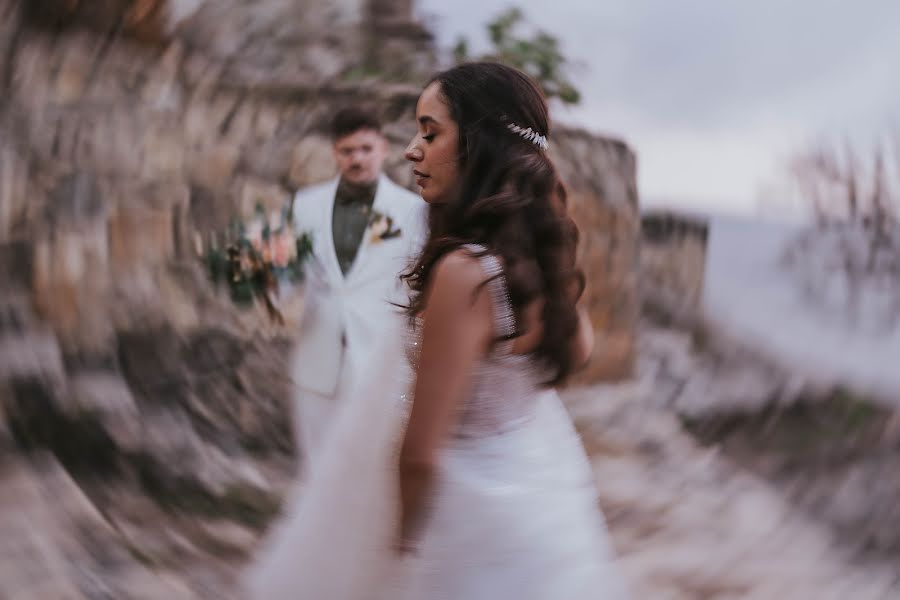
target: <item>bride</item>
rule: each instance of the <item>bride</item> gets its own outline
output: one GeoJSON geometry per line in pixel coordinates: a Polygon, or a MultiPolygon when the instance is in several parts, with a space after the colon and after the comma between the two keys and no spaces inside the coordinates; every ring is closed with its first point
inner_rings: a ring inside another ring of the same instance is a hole
{"type": "Polygon", "coordinates": [[[318,464],[296,494],[246,579],[251,598],[262,600],[297,599],[349,600],[390,599],[423,600],[604,600],[625,597],[612,557],[588,459],[553,387],[586,361],[593,344],[591,324],[577,303],[584,279],[574,262],[578,231],[566,211],[565,191],[546,152],[549,123],[547,104],[533,81],[513,68],[491,63],[469,63],[438,74],[421,93],[416,110],[418,132],[406,150],[423,198],[430,206],[430,234],[412,269],[403,276],[412,292],[400,333],[385,338],[365,377],[346,403],[318,464]]]}

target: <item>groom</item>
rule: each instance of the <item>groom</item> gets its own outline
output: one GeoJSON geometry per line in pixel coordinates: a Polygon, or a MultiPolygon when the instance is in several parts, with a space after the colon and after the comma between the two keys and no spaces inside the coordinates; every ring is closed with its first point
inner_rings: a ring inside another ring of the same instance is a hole
{"type": "Polygon", "coordinates": [[[376,116],[359,108],[348,108],[336,113],[331,126],[333,153],[340,175],[333,180],[297,191],[293,205],[294,222],[299,230],[312,230],[313,254],[306,267],[306,291],[307,305],[292,363],[292,372],[297,386],[295,431],[299,437],[299,448],[305,461],[314,461],[337,407],[338,398],[351,384],[363,364],[370,359],[375,343],[390,315],[397,310],[390,302],[406,302],[399,278],[423,240],[425,227],[424,204],[420,197],[393,183],[381,170],[389,146],[376,116]]]}

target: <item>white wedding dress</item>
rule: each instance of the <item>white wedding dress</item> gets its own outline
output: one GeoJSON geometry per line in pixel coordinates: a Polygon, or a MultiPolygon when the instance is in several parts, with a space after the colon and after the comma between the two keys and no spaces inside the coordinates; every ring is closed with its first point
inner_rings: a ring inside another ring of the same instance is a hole
{"type": "MultiPolygon", "coordinates": [[[[428,520],[414,556],[398,560],[390,547],[397,529],[397,484],[395,466],[408,404],[405,391],[411,388],[418,356],[420,323],[404,336],[409,369],[400,369],[388,362],[401,351],[387,339],[372,364],[365,382],[348,401],[319,461],[288,506],[285,521],[275,525],[275,532],[246,579],[251,597],[257,600],[619,600],[625,597],[619,574],[615,571],[603,518],[598,508],[592,471],[579,439],[555,391],[540,388],[540,373],[531,357],[511,354],[511,342],[502,342],[480,362],[472,376],[472,394],[463,407],[457,426],[443,451],[428,520]]],[[[508,336],[515,328],[499,261],[480,247],[469,246],[478,255],[490,285],[498,337],[508,336]]]]}

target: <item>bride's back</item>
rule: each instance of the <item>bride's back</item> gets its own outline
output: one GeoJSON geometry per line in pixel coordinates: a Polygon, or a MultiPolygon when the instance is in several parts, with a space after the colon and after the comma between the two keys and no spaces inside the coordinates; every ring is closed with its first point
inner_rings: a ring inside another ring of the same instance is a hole
{"type": "MultiPolygon", "coordinates": [[[[536,303],[528,308],[527,318],[535,319],[537,325],[526,327],[526,335],[511,338],[516,331],[515,315],[509,299],[502,265],[497,257],[488,253],[484,247],[471,243],[464,248],[479,263],[484,275],[486,290],[490,298],[492,339],[495,340],[472,370],[469,395],[461,406],[461,412],[452,436],[459,438],[476,437],[506,432],[529,420],[533,413],[535,402],[546,374],[542,375],[532,353],[539,343],[542,329],[539,322],[540,304],[536,303]]],[[[407,354],[414,371],[418,366],[418,355],[425,316],[418,318],[411,329],[407,347],[407,354]]]]}

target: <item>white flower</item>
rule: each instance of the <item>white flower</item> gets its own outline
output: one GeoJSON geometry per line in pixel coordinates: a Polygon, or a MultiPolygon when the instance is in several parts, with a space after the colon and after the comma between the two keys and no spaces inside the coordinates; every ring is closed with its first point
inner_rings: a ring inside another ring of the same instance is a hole
{"type": "Polygon", "coordinates": [[[278,231],[283,225],[282,220],[282,216],[281,211],[274,210],[270,213],[268,223],[269,227],[272,232],[278,231]]]}
{"type": "Polygon", "coordinates": [[[264,227],[264,223],[260,219],[255,219],[249,223],[245,234],[248,241],[250,241],[251,245],[258,250],[262,245],[262,235],[264,227]]]}
{"type": "Polygon", "coordinates": [[[382,215],[370,226],[371,235],[370,239],[373,243],[381,241],[384,235],[389,229],[389,225],[388,218],[382,215]]]}

